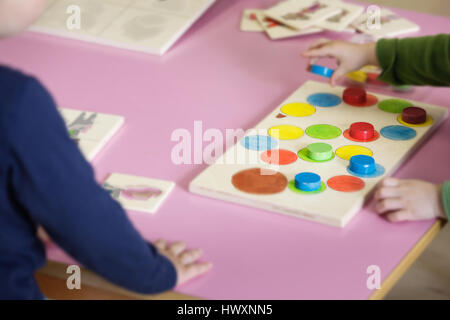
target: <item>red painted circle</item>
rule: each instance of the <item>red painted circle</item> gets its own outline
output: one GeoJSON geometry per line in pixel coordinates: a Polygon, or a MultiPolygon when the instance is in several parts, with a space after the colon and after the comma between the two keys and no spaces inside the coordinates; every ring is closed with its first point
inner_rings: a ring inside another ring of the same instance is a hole
{"type": "Polygon", "coordinates": [[[371,142],[377,140],[380,136],[379,132],[378,131],[374,131],[374,135],[371,139],[365,140],[361,140],[353,138],[350,134],[350,129],[346,129],[343,134],[346,139],[357,142],[371,142]]]}
{"type": "Polygon", "coordinates": [[[268,150],[263,153],[262,152],[261,159],[265,162],[271,164],[283,165],[287,165],[292,163],[296,161],[298,158],[297,154],[291,151],[283,149],[276,149],[274,150],[268,150]]]}
{"type": "Polygon", "coordinates": [[[336,191],[343,192],[355,192],[361,190],[365,187],[365,182],[361,179],[357,177],[345,175],[340,175],[342,176],[337,176],[330,178],[327,182],[328,186],[332,189],[336,191]]]}
{"type": "Polygon", "coordinates": [[[366,102],[366,92],[363,88],[357,87],[349,87],[344,90],[343,95],[343,100],[348,104],[352,104],[350,105],[357,104],[362,104],[366,102]]]}
{"type": "Polygon", "coordinates": [[[407,123],[412,124],[420,124],[426,122],[427,118],[427,113],[424,109],[417,107],[409,107],[402,110],[402,120],[407,123]]]}
{"type": "Polygon", "coordinates": [[[372,139],[374,137],[375,131],[374,127],[372,124],[365,122],[354,122],[350,127],[350,136],[355,139],[360,140],[364,140],[364,141],[372,139]]]}
{"type": "Polygon", "coordinates": [[[369,107],[377,104],[378,102],[378,98],[375,96],[371,94],[367,94],[366,97],[366,102],[361,104],[353,103],[346,103],[349,105],[356,107],[369,107]]]}

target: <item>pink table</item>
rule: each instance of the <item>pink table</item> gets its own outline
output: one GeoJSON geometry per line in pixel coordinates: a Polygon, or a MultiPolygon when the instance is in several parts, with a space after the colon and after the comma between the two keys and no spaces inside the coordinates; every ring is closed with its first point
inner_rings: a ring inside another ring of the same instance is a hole
{"type": "MultiPolygon", "coordinates": [[[[323,80],[305,72],[306,63],[298,54],[319,36],[313,36],[275,42],[260,34],[239,32],[240,13],[244,8],[267,7],[276,0],[220,0],[164,57],[159,57],[29,33],[0,43],[0,62],[36,75],[52,92],[60,106],[122,115],[126,117],[126,125],[93,162],[99,182],[113,171],[176,181],[176,190],[155,216],[132,212],[128,215],[146,239],[185,240],[190,246],[203,248],[206,258],[214,263],[213,271],[175,290],[183,293],[204,298],[253,299],[367,299],[372,293],[366,286],[366,267],[374,264],[380,267],[384,280],[435,221],[391,224],[374,214],[371,203],[343,230],[194,195],[188,192],[188,184],[206,165],[174,165],[171,161],[171,150],[175,143],[170,140],[172,131],[178,128],[193,130],[193,120],[203,120],[203,128],[250,128],[308,79],[323,80]]],[[[397,173],[397,177],[425,179],[436,183],[450,177],[448,138],[450,134],[450,125],[447,121],[431,139],[397,173]]],[[[423,36],[450,29],[450,19],[399,10],[394,10],[420,24],[423,36]]],[[[448,107],[448,89],[419,88],[412,94],[396,95],[448,107]]],[[[67,263],[73,261],[57,249],[49,249],[49,259],[67,263]]],[[[349,39],[352,35],[329,33],[320,36],[349,39]]]]}

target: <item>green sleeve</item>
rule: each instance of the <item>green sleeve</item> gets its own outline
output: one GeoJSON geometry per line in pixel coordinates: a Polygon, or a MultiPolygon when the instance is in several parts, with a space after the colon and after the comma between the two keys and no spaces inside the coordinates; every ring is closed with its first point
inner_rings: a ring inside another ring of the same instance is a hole
{"type": "Polygon", "coordinates": [[[382,39],[377,42],[376,53],[379,64],[383,71],[379,79],[394,85],[420,85],[443,86],[450,86],[450,34],[440,34],[440,35],[415,38],[395,39],[382,39]]]}
{"type": "Polygon", "coordinates": [[[450,181],[443,183],[442,192],[442,201],[444,209],[445,212],[448,220],[450,221],[450,181]]]}

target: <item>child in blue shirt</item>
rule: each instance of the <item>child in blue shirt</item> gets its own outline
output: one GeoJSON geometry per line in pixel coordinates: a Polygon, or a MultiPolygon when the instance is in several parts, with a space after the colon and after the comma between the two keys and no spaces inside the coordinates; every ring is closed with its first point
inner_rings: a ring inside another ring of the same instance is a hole
{"type": "MultiPolygon", "coordinates": [[[[176,242],[169,245],[161,239],[153,245],[144,240],[129,221],[120,205],[95,182],[92,169],[71,139],[50,95],[36,79],[9,68],[0,66],[0,299],[39,299],[43,298],[34,278],[34,272],[45,264],[45,252],[43,244],[35,233],[40,224],[55,242],[79,262],[114,283],[130,290],[145,294],[151,294],[167,290],[205,272],[211,267],[210,263],[196,262],[202,255],[200,250],[187,250],[184,242],[176,242]]],[[[36,18],[45,6],[45,0],[0,0],[0,37],[11,35],[23,29],[36,18]]]]}

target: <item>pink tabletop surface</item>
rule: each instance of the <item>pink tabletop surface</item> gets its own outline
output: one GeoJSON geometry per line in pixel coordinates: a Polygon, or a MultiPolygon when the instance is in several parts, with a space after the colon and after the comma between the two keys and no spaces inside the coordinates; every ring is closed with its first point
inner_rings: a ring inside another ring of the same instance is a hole
{"type": "MultiPolygon", "coordinates": [[[[349,39],[349,34],[327,33],[274,42],[262,34],[239,32],[242,9],[272,5],[276,0],[220,0],[165,56],[161,57],[30,33],[0,42],[0,62],[36,75],[51,91],[60,106],[122,115],[126,117],[126,125],[103,150],[93,162],[98,180],[102,181],[109,173],[118,172],[176,181],[177,187],[155,215],[129,212],[130,218],[146,239],[186,240],[190,247],[202,247],[206,259],[214,263],[213,269],[207,274],[176,289],[180,292],[204,298],[253,299],[367,299],[372,292],[366,288],[366,268],[370,265],[379,265],[383,280],[435,221],[391,224],[380,218],[373,212],[373,203],[369,203],[344,230],[190,194],[187,185],[206,165],[174,165],[171,161],[171,150],[175,143],[170,140],[172,131],[178,128],[188,128],[192,133],[194,120],[203,120],[203,128],[251,128],[307,79],[326,81],[304,71],[307,63],[298,54],[318,37],[349,39]]],[[[450,177],[449,150],[450,125],[447,121],[433,136],[397,173],[397,177],[425,179],[436,183],[450,177]]],[[[394,10],[419,24],[422,29],[417,35],[434,34],[450,30],[450,19],[400,10],[394,10]]],[[[448,107],[449,89],[422,87],[409,94],[390,94],[448,107]]],[[[48,249],[48,259],[69,263],[73,261],[56,247],[48,249]]]]}

